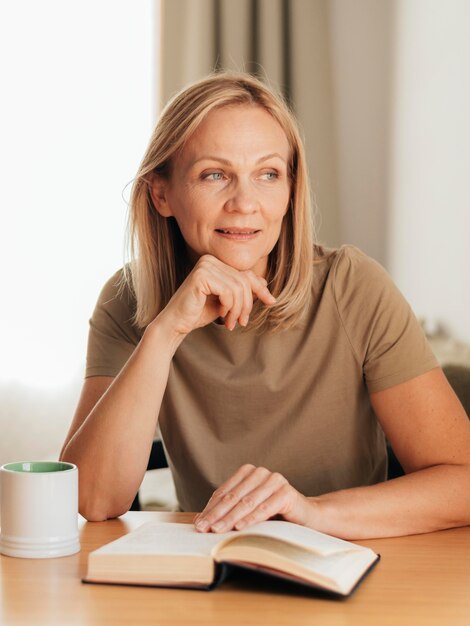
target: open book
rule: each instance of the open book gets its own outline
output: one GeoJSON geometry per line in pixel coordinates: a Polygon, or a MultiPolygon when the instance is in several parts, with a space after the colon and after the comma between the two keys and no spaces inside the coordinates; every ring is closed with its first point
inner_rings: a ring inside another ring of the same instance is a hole
{"type": "Polygon", "coordinates": [[[201,588],[210,589],[222,581],[229,573],[231,565],[262,571],[268,574],[325,590],[345,596],[349,595],[364,575],[379,558],[372,550],[316,531],[293,523],[281,521],[266,521],[244,530],[217,534],[197,532],[192,524],[148,522],[126,535],[90,553],[88,559],[88,569],[84,582],[201,588]]]}

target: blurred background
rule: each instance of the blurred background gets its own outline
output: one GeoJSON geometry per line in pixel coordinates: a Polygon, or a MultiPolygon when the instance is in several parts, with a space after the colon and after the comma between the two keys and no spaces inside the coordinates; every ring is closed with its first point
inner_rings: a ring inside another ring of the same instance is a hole
{"type": "Polygon", "coordinates": [[[470,253],[470,3],[466,0],[152,0],[82,0],[78,2],[13,0],[0,3],[1,115],[1,257],[0,462],[57,457],[76,404],[83,377],[88,321],[102,285],[125,261],[124,237],[130,186],[163,103],[183,86],[215,69],[228,68],[253,72],[284,93],[299,121],[305,139],[315,199],[319,240],[328,246],[354,243],[385,266],[422,320],[440,359],[470,363],[469,285],[470,253]]]}

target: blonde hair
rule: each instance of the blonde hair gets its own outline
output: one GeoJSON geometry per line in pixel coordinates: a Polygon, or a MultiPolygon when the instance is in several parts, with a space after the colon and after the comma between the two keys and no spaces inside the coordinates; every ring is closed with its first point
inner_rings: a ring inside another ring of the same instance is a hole
{"type": "Polygon", "coordinates": [[[238,104],[262,106],[280,125],[286,134],[290,148],[289,174],[291,179],[291,196],[288,210],[284,218],[279,239],[269,256],[267,278],[270,290],[277,299],[276,304],[270,307],[255,306],[248,328],[279,330],[292,326],[297,322],[309,303],[312,288],[314,235],[310,192],[304,148],[296,122],[283,99],[258,79],[246,73],[217,72],[187,87],[173,97],[163,110],[133,184],[130,205],[128,231],[131,259],[124,269],[124,280],[134,293],[136,300],[136,309],[133,321],[140,328],[146,327],[166,305],[190,270],[185,243],[174,217],[163,218],[155,208],[150,193],[150,186],[154,175],[168,176],[172,161],[209,113],[216,108],[238,104]]]}

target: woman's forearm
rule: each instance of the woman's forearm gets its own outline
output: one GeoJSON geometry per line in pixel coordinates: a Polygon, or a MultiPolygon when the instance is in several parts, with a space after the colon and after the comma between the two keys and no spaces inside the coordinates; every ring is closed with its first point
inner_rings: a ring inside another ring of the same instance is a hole
{"type": "Polygon", "coordinates": [[[310,516],[307,525],[320,531],[346,539],[364,539],[424,533],[446,528],[468,525],[470,521],[470,470],[469,466],[447,465],[438,465],[421,470],[396,479],[370,486],[337,491],[308,499],[311,505],[310,516]]]}
{"type": "Polygon", "coordinates": [[[61,458],[77,465],[79,469],[79,510],[86,518],[95,520],[111,518],[121,514],[127,510],[134,498],[146,469],[162,400],[167,383],[170,364],[181,339],[168,332],[158,319],[147,328],[142,339],[124,367],[62,451],[61,458]]]}

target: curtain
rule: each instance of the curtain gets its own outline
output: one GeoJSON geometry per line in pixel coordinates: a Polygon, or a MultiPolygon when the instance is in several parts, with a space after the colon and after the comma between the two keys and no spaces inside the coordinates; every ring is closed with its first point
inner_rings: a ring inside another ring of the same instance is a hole
{"type": "Polygon", "coordinates": [[[249,72],[258,76],[283,93],[298,119],[306,144],[307,156],[315,203],[319,208],[316,217],[319,240],[329,245],[338,245],[340,237],[335,161],[332,81],[331,77],[328,14],[328,0],[162,0],[161,31],[161,106],[174,94],[186,85],[215,70],[228,69],[249,72]]]}

